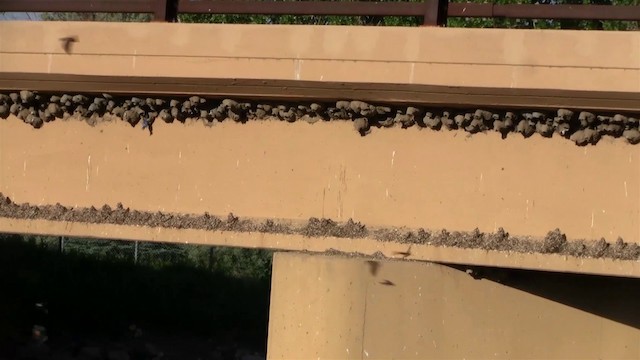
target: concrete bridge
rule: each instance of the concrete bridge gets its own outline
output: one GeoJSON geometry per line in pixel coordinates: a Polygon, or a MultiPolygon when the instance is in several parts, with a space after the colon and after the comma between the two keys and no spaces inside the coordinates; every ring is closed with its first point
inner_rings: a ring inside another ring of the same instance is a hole
{"type": "Polygon", "coordinates": [[[0,122],[0,231],[279,249],[274,259],[268,357],[275,358],[638,358],[640,314],[633,300],[640,271],[638,245],[640,241],[640,149],[634,136],[640,111],[640,35],[635,32],[313,26],[0,22],[0,92],[7,95],[0,104],[16,112],[0,122]],[[76,38],[65,52],[60,38],[76,38]],[[568,127],[551,135],[542,126],[559,127],[568,127]],[[514,116],[512,129],[505,125],[510,113],[514,116]],[[64,94],[83,96],[62,101],[64,94]]]}

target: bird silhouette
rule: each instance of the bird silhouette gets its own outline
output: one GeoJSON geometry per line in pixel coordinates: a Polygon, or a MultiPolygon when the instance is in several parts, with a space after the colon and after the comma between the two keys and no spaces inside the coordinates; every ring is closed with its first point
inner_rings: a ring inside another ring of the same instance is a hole
{"type": "Polygon", "coordinates": [[[371,260],[367,261],[366,262],[369,267],[369,272],[370,272],[372,276],[376,276],[378,272],[381,265],[378,261],[374,261],[371,260]]]}
{"type": "Polygon", "coordinates": [[[431,129],[436,130],[440,130],[442,126],[442,122],[440,117],[441,116],[435,115],[431,112],[427,112],[424,117],[423,119],[423,123],[428,127],[431,129]]]}
{"type": "Polygon", "coordinates": [[[468,268],[464,271],[474,279],[477,280],[481,280],[483,277],[482,271],[478,270],[480,269],[474,269],[468,268]]]}
{"type": "Polygon", "coordinates": [[[141,120],[143,121],[142,128],[143,130],[148,129],[148,130],[151,136],[153,133],[153,129],[152,122],[150,117],[146,117],[141,120]]]}
{"type": "Polygon", "coordinates": [[[69,36],[58,39],[62,42],[62,46],[65,52],[65,53],[70,54],[71,52],[72,47],[74,43],[79,41],[78,37],[74,35],[75,36],[69,36]]]}
{"type": "Polygon", "coordinates": [[[354,127],[355,129],[361,136],[365,136],[368,132],[370,128],[369,123],[367,118],[361,117],[363,118],[358,118],[353,121],[354,127]]]}
{"type": "Polygon", "coordinates": [[[394,285],[396,284],[391,281],[386,279],[385,280],[378,282],[382,285],[389,286],[396,286],[394,285]]]}
{"type": "Polygon", "coordinates": [[[411,246],[412,248],[411,244],[408,249],[405,251],[398,251],[394,252],[394,255],[399,255],[405,258],[409,257],[411,254],[411,246]]]}
{"type": "Polygon", "coordinates": [[[635,145],[636,144],[640,143],[640,132],[637,128],[634,128],[630,129],[624,130],[623,135],[628,141],[630,143],[635,145]]]}

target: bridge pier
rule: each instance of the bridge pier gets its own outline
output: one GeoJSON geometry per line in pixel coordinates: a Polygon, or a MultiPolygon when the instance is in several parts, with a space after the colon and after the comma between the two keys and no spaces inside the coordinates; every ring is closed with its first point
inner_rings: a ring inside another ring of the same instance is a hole
{"type": "Polygon", "coordinates": [[[637,358],[640,353],[640,313],[633,303],[638,288],[636,279],[616,278],[524,271],[456,268],[433,263],[383,260],[277,252],[274,256],[268,347],[268,359],[346,359],[507,358],[582,358],[637,358]]]}

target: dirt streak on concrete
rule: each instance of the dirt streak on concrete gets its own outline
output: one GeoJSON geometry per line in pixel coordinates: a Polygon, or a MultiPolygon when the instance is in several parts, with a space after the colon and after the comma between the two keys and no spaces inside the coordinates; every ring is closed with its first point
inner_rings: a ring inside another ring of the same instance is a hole
{"type": "MultiPolygon", "coordinates": [[[[263,221],[258,221],[251,219],[241,219],[230,212],[225,219],[205,213],[200,215],[188,214],[155,213],[126,209],[120,202],[115,208],[105,205],[100,208],[70,208],[60,204],[39,206],[34,206],[27,203],[17,204],[7,197],[0,193],[0,217],[23,219],[41,219],[55,221],[145,226],[183,229],[222,230],[228,231],[294,234],[317,238],[327,237],[348,238],[359,238],[370,237],[380,241],[386,241],[410,244],[422,244],[473,249],[567,255],[579,257],[606,258],[625,260],[640,260],[640,245],[633,243],[625,243],[620,237],[613,245],[604,239],[596,241],[583,240],[567,241],[566,236],[558,229],[549,232],[543,239],[511,236],[500,227],[496,233],[482,233],[477,229],[471,232],[450,232],[444,229],[439,231],[386,228],[369,229],[364,225],[350,220],[343,224],[327,219],[311,218],[306,224],[300,225],[285,221],[268,219],[263,221]]],[[[409,250],[406,256],[411,255],[409,250]]]]}

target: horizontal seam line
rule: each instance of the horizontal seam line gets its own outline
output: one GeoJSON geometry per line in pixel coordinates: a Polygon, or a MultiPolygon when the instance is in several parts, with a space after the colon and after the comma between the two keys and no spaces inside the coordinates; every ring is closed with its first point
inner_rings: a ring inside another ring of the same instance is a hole
{"type": "MultiPolygon", "coordinates": [[[[560,65],[538,64],[489,63],[454,62],[432,61],[410,60],[386,60],[364,59],[336,59],[316,58],[284,57],[236,56],[232,56],[186,55],[134,54],[121,54],[81,53],[74,53],[75,56],[126,57],[175,58],[212,59],[231,59],[254,60],[302,60],[306,61],[353,62],[383,63],[418,64],[453,65],[476,66],[502,66],[525,67],[561,68],[592,69],[625,70],[640,70],[640,67],[615,67],[593,66],[560,65]]],[[[5,51],[0,53],[0,56],[4,54],[17,55],[38,55],[71,56],[64,53],[34,52],[17,52],[5,51]]]]}

